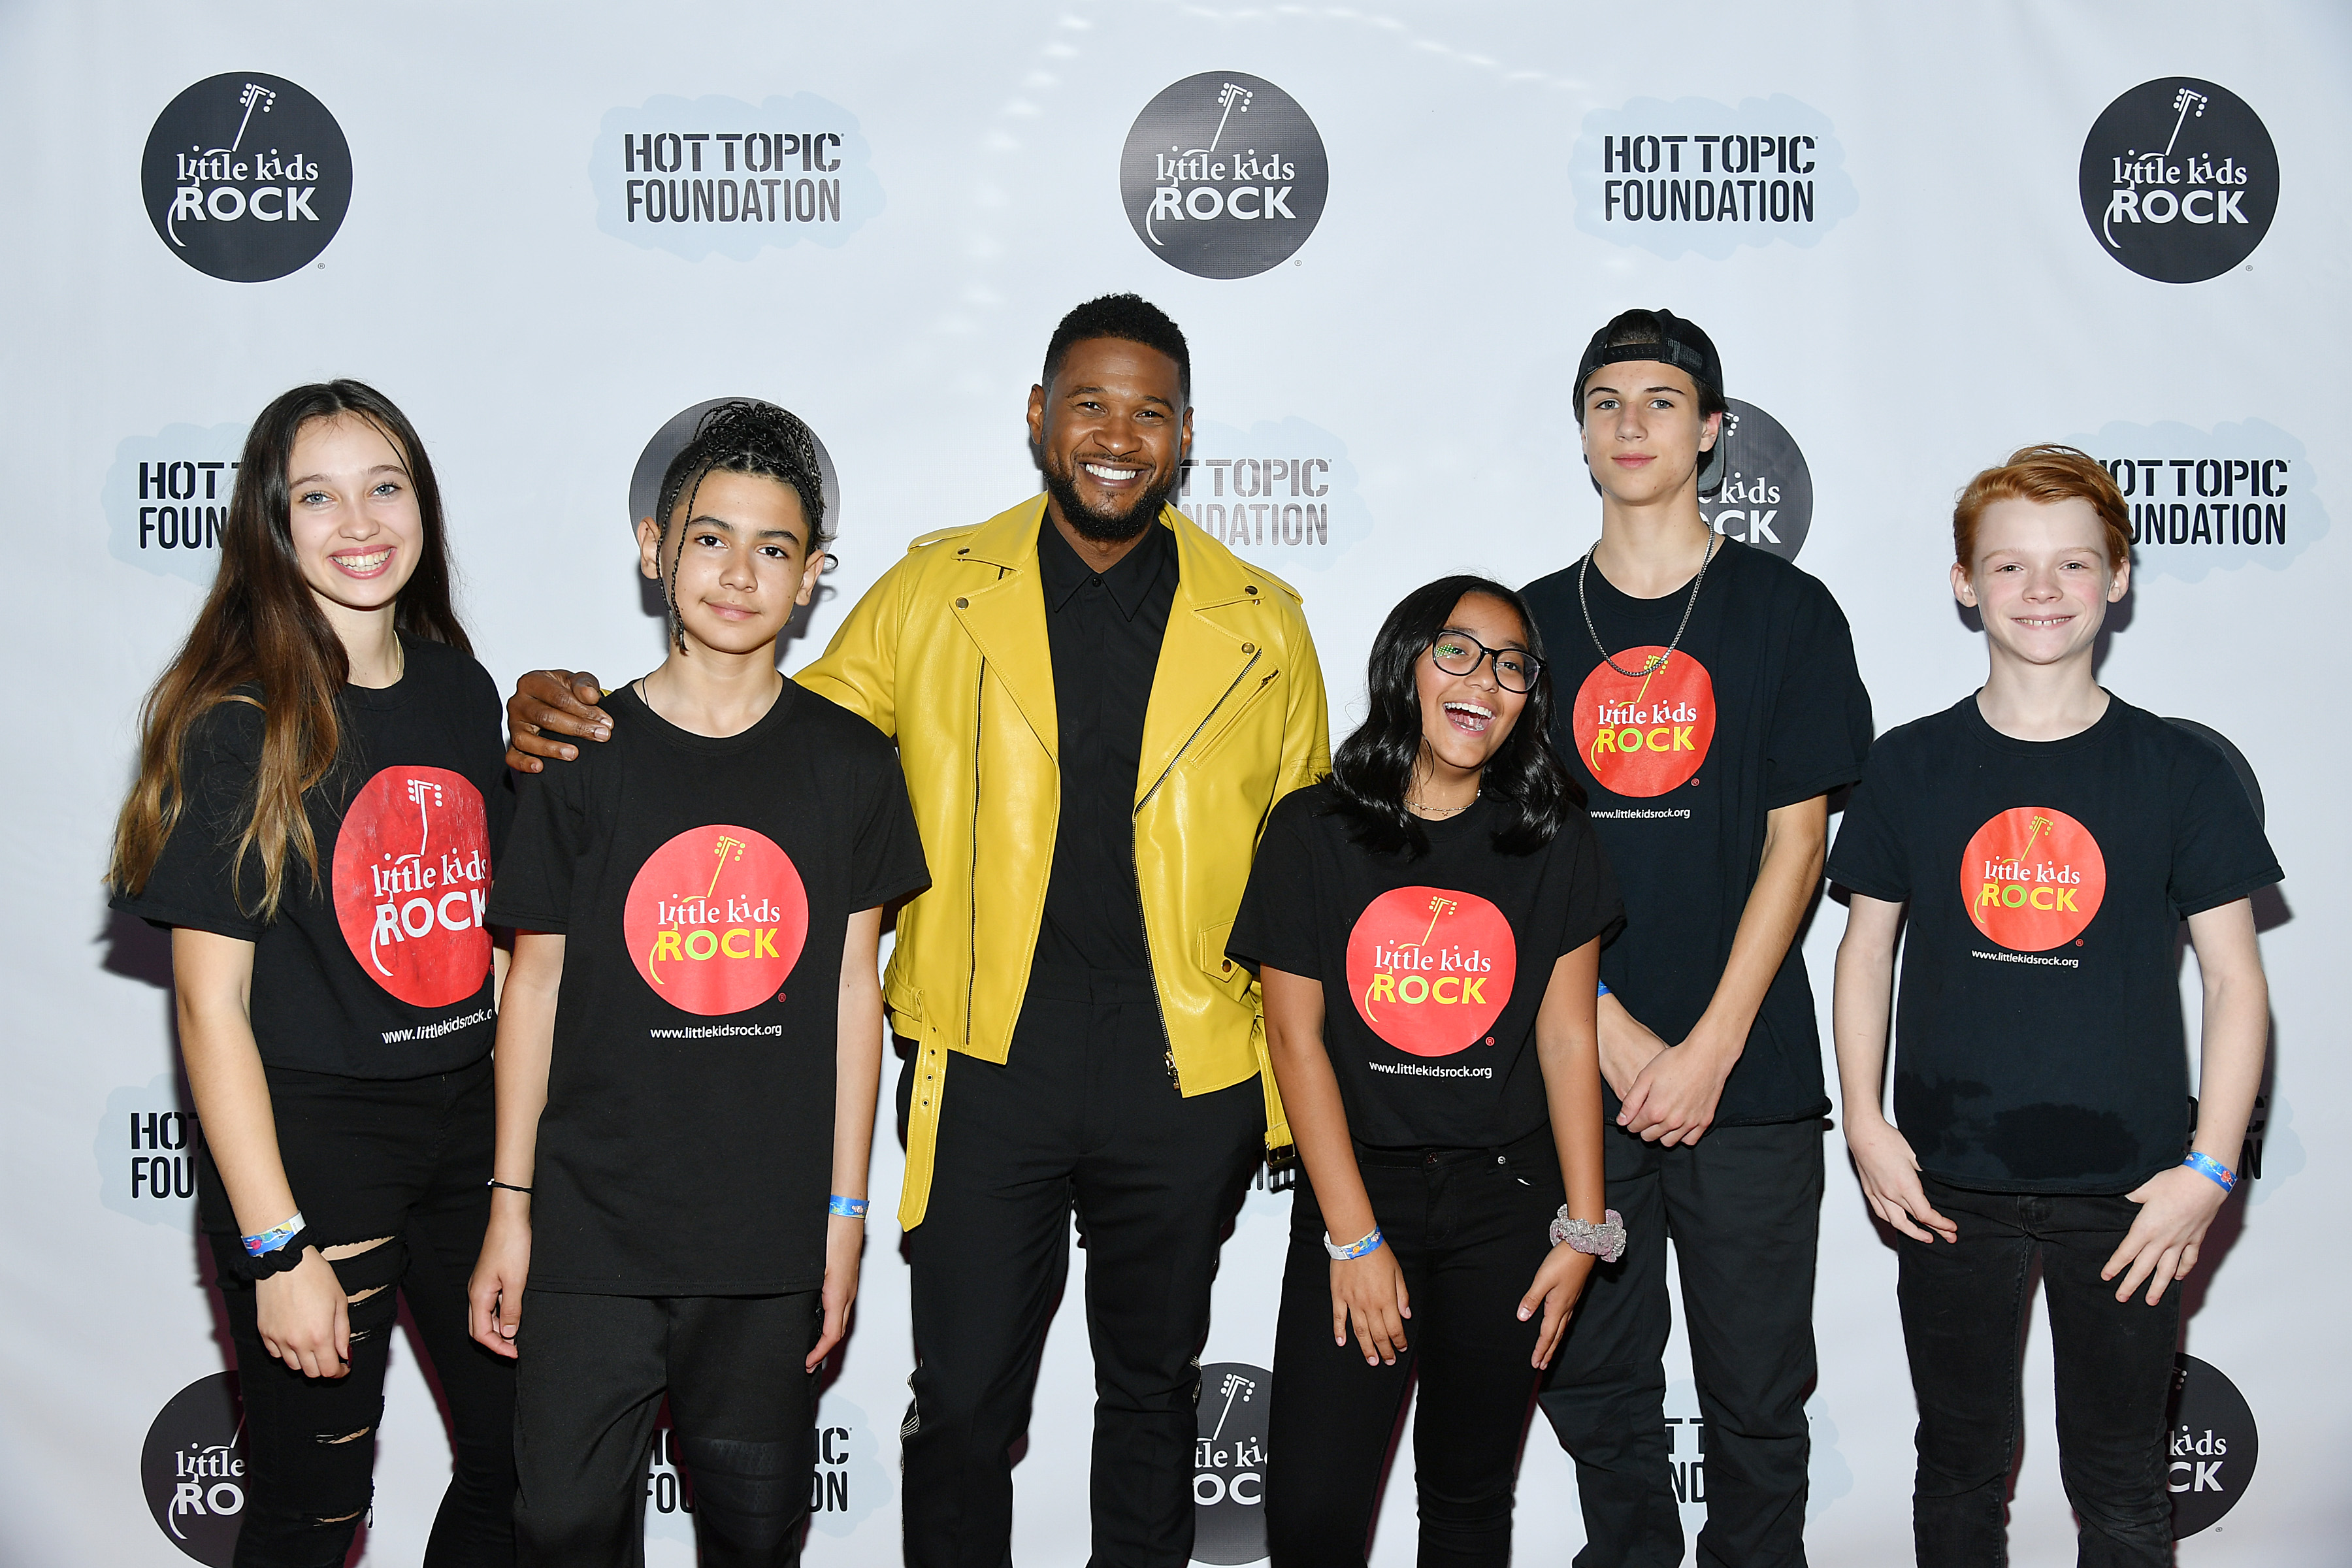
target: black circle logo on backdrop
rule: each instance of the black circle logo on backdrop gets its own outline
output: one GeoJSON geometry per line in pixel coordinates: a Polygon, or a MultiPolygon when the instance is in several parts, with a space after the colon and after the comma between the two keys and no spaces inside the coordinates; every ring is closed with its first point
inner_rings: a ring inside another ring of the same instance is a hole
{"type": "Polygon", "coordinates": [[[229,1568],[246,1504],[247,1462],[241,1441],[242,1412],[235,1373],[216,1373],[193,1382],[168,1402],[151,1425],[141,1453],[141,1479],[149,1507],[160,1530],[186,1555],[213,1568],[229,1568]]]}
{"type": "Polygon", "coordinates": [[[2266,811],[2264,800],[2258,780],[2242,752],[2233,742],[2215,730],[2196,721],[2175,717],[2167,719],[2166,722],[2203,741],[2220,753],[2229,764],[2245,792],[2259,826],[2266,828],[2266,811]]]}
{"type": "Polygon", "coordinates": [[[1267,1370],[1245,1363],[1213,1363],[1202,1367],[1198,1398],[1193,1489],[1196,1535],[1192,1556],[1197,1563],[1223,1565],[1258,1563],[1268,1555],[1263,1502],[1271,1377],[1267,1370]]]}
{"type": "Polygon", "coordinates": [[[1793,562],[1808,537],[1813,503],[1813,489],[1806,459],[1785,426],[1759,406],[1736,399],[1728,399],[1718,446],[1722,451],[1720,492],[1700,497],[1701,517],[1717,531],[1793,562]]]}
{"type": "Polygon", "coordinates": [[[252,282],[279,279],[312,262],[333,238],[348,210],[352,186],[352,155],[341,128],[323,104],[298,84],[265,73],[239,72],[215,76],[186,89],[162,111],[150,132],[142,163],[142,193],[154,230],[176,256],[198,270],[224,280],[252,282]]]}
{"type": "Polygon", "coordinates": [[[1324,209],[1328,185],[1328,159],[1318,131],[1297,101],[1276,84],[1243,72],[1209,72],[1184,79],[1159,93],[1138,116],[1126,141],[1118,173],[1124,207],[1136,234],[1155,255],[1189,274],[1212,279],[1237,279],[1259,274],[1291,258],[1313,232],[1324,209]]]}
{"type": "Polygon", "coordinates": [[[2265,126],[2250,106],[2224,87],[2198,79],[2173,76],[2142,83],[2116,99],[2099,117],[2086,138],[2080,163],[2079,187],[2085,219],[2108,254],[2136,273],[2155,280],[2186,284],[2209,279],[2239,266],[2259,246],[2272,224],[2279,196],[2280,173],[2276,151],[2265,126]]]}
{"type": "Polygon", "coordinates": [[[2213,1525],[2237,1504],[2253,1476],[2258,1456],[2258,1432],[2248,1403],[2228,1378],[2210,1364],[2188,1354],[2178,1354],[2168,1405],[2168,1477],[2175,1539],[2184,1538],[2213,1525]]]}
{"type": "MultiPolygon", "coordinates": [[[[719,398],[705,401],[684,409],[664,423],[645,447],[633,471],[629,490],[629,521],[633,533],[640,519],[653,515],[659,502],[660,487],[669,464],[692,438],[699,421],[710,410],[729,402],[768,400],[746,398],[719,398]]],[[[836,468],[824,444],[812,429],[811,437],[817,450],[827,532],[837,531],[840,497],[836,468]]]]}

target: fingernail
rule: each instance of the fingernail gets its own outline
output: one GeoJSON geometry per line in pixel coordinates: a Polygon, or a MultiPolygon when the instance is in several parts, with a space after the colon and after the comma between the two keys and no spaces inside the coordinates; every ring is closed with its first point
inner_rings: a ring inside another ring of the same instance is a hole
{"type": "Polygon", "coordinates": [[[1525,1321],[1528,1320],[1530,1314],[1526,1309],[1522,1308],[1517,1313],[1518,1321],[1525,1321]]]}

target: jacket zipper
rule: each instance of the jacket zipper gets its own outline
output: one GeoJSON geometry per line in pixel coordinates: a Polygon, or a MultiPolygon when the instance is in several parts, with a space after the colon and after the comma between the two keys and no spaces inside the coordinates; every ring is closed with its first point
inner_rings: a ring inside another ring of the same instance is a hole
{"type": "Polygon", "coordinates": [[[982,711],[986,676],[986,661],[983,658],[976,688],[973,762],[973,788],[968,894],[967,991],[964,1026],[964,1046],[968,1052],[972,1037],[973,1000],[977,975],[978,852],[981,821],[981,760],[983,731],[982,711]]]}

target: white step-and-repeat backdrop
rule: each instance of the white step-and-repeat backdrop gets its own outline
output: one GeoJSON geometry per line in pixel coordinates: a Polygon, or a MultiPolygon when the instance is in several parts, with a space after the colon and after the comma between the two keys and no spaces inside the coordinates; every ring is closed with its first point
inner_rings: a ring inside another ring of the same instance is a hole
{"type": "MultiPolygon", "coordinates": [[[[339,374],[375,383],[415,417],[444,478],[467,619],[495,676],[559,661],[628,677],[661,654],[629,538],[632,473],[665,423],[716,396],[761,395],[807,417],[837,472],[841,562],[787,660],[805,661],[910,536],[988,515],[1036,489],[1020,420],[1049,329],[1080,298],[1132,288],[1167,307],[1192,337],[1199,416],[1187,510],[1305,592],[1344,731],[1360,712],[1361,658],[1381,612],[1412,584],[1454,569],[1526,580],[1571,561],[1598,528],[1572,437],[1570,376],[1586,335],[1621,308],[1665,305],[1706,325],[1725,353],[1744,468],[1712,521],[1821,576],[1846,607],[1882,727],[1948,705],[1983,668],[1945,586],[1949,500],[1968,475],[2028,440],[2076,441],[2112,465],[2135,509],[2138,567],[2101,671],[2131,701],[2209,724],[2252,764],[2289,880],[2261,907],[2277,1026],[2249,1180],[2188,1289],[2187,1375],[2171,1468],[2185,1563],[2339,1563],[2352,1515],[2340,1196],[2352,1071],[2341,1056],[2347,839],[2332,779],[2347,760],[2340,691],[2352,412],[2344,373],[2352,15],[2335,4],[2029,5],[164,5],[0,8],[5,454],[13,742],[0,751],[6,1217],[0,1219],[0,1558],[24,1565],[225,1563],[242,1497],[222,1337],[192,1230],[190,1105],[176,1073],[164,939],[107,915],[98,880],[142,690],[176,644],[208,578],[245,423],[281,388],[339,374]]],[[[1913,1414],[1894,1300],[1894,1267],[1832,1134],[1819,1298],[1811,1543],[1821,1563],[1906,1560],[1913,1414]]],[[[911,1354],[896,1227],[876,1224],[856,1334],[823,1400],[812,1561],[896,1562],[897,1434],[911,1354]]],[[[1289,1199],[1261,1190],[1244,1207],[1219,1277],[1198,1480],[1203,1562],[1254,1561],[1273,1304],[1289,1199]]],[[[1076,1308],[1055,1326],[1017,1489],[1020,1561],[1080,1562],[1091,1384],[1076,1308]]],[[[394,1370],[365,1562],[415,1562],[447,1462],[432,1398],[404,1349],[394,1370]]],[[[2056,1474],[2046,1331],[2031,1334],[2015,1561],[2071,1562],[2072,1527],[2056,1474]]],[[[1581,1539],[1570,1468],[1539,1424],[1521,1471],[1519,1560],[1564,1563],[1581,1539]]],[[[1705,1510],[1706,1437],[1677,1340],[1667,1410],[1690,1521],[1705,1510]]],[[[691,1560],[678,1478],[658,1454],[649,1481],[650,1562],[691,1560]]],[[[1411,1561],[1410,1449],[1385,1499],[1374,1561],[1411,1561]]],[[[1842,909],[1824,901],[1804,939],[1822,1002],[1842,909]]],[[[896,1191],[899,1152],[882,1138],[876,1191],[896,1191]]]]}

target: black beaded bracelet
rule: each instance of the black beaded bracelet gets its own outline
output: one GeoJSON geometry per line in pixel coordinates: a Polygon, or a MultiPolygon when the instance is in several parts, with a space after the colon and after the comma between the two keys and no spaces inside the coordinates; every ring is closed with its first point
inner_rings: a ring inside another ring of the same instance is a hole
{"type": "Polygon", "coordinates": [[[532,1195],[532,1188],[506,1183],[494,1178],[486,1183],[487,1187],[514,1192],[526,1195],[532,1195]]]}

